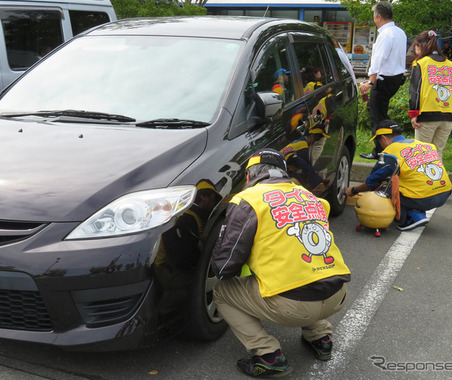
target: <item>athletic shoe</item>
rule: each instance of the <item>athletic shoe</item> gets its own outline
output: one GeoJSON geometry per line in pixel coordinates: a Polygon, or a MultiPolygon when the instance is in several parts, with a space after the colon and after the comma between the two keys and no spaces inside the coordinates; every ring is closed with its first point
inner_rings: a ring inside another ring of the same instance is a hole
{"type": "Polygon", "coordinates": [[[367,154],[363,153],[359,153],[360,157],[371,160],[376,160],[379,158],[373,155],[375,154],[371,153],[367,154]]]}
{"type": "Polygon", "coordinates": [[[328,335],[327,335],[317,340],[311,342],[307,341],[303,336],[302,340],[312,348],[316,357],[320,360],[330,360],[332,351],[333,343],[330,336],[328,335]]]}
{"type": "Polygon", "coordinates": [[[291,372],[292,372],[292,367],[288,366],[287,361],[284,355],[281,352],[274,360],[273,362],[268,362],[259,356],[254,356],[250,358],[246,359],[242,359],[238,360],[237,365],[238,369],[247,375],[252,377],[269,378],[274,377],[276,378],[285,376],[291,372]]]}
{"type": "Polygon", "coordinates": [[[418,212],[410,210],[408,211],[407,212],[407,216],[404,223],[400,225],[397,226],[398,229],[402,231],[409,231],[414,229],[418,227],[425,226],[429,221],[427,217],[426,216],[425,212],[418,212]]]}

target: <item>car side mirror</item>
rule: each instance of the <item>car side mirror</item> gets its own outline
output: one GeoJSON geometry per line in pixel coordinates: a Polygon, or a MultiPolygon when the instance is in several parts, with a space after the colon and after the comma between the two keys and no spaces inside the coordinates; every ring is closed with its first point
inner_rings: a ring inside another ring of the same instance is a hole
{"type": "Polygon", "coordinates": [[[258,92],[255,97],[256,105],[256,109],[259,117],[264,119],[271,118],[279,116],[282,112],[283,108],[283,101],[280,95],[272,91],[267,91],[263,92],[258,92]]]}

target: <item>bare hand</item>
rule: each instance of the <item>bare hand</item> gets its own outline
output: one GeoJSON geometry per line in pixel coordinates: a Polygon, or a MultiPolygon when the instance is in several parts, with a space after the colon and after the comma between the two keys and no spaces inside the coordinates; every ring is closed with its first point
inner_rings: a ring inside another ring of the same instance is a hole
{"type": "Polygon", "coordinates": [[[423,124],[418,123],[417,120],[417,116],[412,118],[411,119],[411,123],[414,129],[418,129],[423,126],[421,125],[423,124]]]}
{"type": "Polygon", "coordinates": [[[364,83],[360,85],[360,90],[361,94],[362,94],[366,93],[371,86],[371,85],[367,83],[364,83]]]}
{"type": "Polygon", "coordinates": [[[344,194],[349,197],[353,196],[352,192],[351,188],[352,190],[352,187],[349,187],[344,190],[344,194]]]}

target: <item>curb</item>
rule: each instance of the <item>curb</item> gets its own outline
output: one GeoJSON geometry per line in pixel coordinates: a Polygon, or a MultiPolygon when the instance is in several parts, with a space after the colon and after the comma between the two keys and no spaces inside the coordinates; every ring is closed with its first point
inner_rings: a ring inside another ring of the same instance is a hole
{"type": "Polygon", "coordinates": [[[375,162],[371,162],[367,163],[363,162],[353,162],[350,174],[350,181],[353,182],[360,182],[358,183],[364,182],[369,174],[370,174],[371,170],[375,164],[376,160],[375,162]]]}

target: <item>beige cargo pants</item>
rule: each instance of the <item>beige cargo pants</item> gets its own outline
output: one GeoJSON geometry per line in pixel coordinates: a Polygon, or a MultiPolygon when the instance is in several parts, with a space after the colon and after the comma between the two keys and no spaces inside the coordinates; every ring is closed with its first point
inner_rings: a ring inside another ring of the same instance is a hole
{"type": "Polygon", "coordinates": [[[228,324],[233,332],[245,347],[249,353],[260,356],[281,349],[279,341],[273,336],[267,333],[262,325],[262,321],[272,322],[279,325],[295,327],[302,327],[303,337],[309,342],[319,339],[328,334],[332,335],[332,325],[324,319],[342,309],[346,296],[346,285],[328,299],[320,301],[295,301],[278,295],[264,298],[260,295],[258,283],[254,276],[248,276],[219,281],[214,290],[214,300],[220,313],[228,324]]]}

